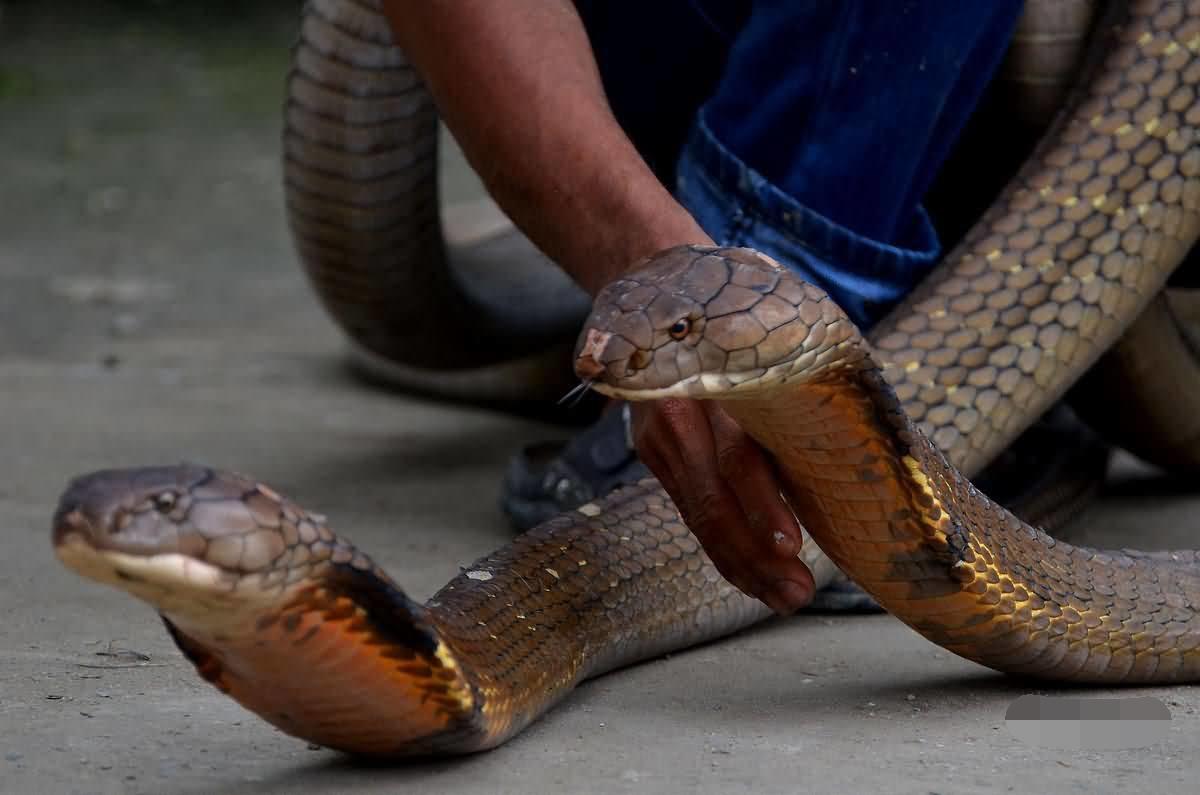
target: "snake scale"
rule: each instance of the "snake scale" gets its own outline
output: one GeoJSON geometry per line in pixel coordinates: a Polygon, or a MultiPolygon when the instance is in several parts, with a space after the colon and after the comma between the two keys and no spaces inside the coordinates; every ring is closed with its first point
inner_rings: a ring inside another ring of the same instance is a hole
{"type": "MultiPolygon", "coordinates": [[[[968,479],[1114,342],[1159,291],[1195,240],[1200,219],[1200,103],[1200,2],[1140,1],[1106,31],[1103,62],[1023,170],[935,274],[865,340],[824,294],[744,250],[666,252],[598,298],[576,366],[602,390],[632,398],[682,393],[719,400],[776,457],[798,516],[826,553],[897,616],[938,644],[999,670],[1097,682],[1185,682],[1200,674],[1200,573],[1196,553],[1108,553],[1067,545],[1021,523],[971,486],[968,479]]],[[[583,679],[621,665],[728,633],[764,617],[766,610],[724,583],[657,484],[648,480],[554,519],[474,564],[422,606],[409,599],[385,573],[323,522],[251,478],[189,466],[99,472],[72,482],[53,521],[56,550],[63,561],[86,576],[116,585],[153,604],[201,675],[276,726],[317,743],[355,753],[395,755],[467,752],[495,746],[528,724],[583,679]]],[[[347,211],[344,217],[371,227],[371,214],[347,211]]],[[[374,7],[342,3],[367,15],[374,7]]]]}

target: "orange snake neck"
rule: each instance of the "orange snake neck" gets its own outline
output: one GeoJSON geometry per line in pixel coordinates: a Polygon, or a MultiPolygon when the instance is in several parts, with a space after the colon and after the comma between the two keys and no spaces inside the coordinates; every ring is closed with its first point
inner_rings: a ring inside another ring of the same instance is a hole
{"type": "Polygon", "coordinates": [[[972,562],[967,529],[947,512],[940,496],[948,489],[937,487],[947,481],[962,489],[963,496],[1003,512],[949,466],[941,453],[916,428],[877,366],[869,358],[834,371],[816,381],[774,391],[768,396],[721,401],[724,407],[754,439],[773,454],[779,464],[791,503],[809,531],[824,536],[820,545],[845,570],[863,558],[861,545],[896,540],[898,524],[906,528],[907,542],[940,561],[948,571],[962,562],[972,562]]]}
{"type": "Polygon", "coordinates": [[[1060,542],[1023,522],[973,487],[915,427],[877,367],[868,368],[764,397],[721,401],[730,414],[777,459],[796,515],[825,552],[888,611],[936,643],[964,657],[999,670],[1083,681],[1188,681],[1200,677],[1200,572],[1197,551],[1147,552],[1107,552],[1060,542]]]}
{"type": "Polygon", "coordinates": [[[380,572],[333,563],[321,576],[276,608],[261,614],[251,635],[224,635],[191,630],[163,617],[176,644],[205,680],[281,729],[329,747],[352,749],[358,754],[388,756],[473,750],[486,741],[478,723],[480,704],[476,687],[466,678],[426,608],[412,601],[380,572]]]}

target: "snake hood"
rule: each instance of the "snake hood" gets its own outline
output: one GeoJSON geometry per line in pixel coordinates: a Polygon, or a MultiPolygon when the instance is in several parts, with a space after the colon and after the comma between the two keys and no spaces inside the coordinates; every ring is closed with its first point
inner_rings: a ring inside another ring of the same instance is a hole
{"type": "Polygon", "coordinates": [[[680,246],[655,255],[651,264],[601,290],[576,347],[576,373],[603,394],[643,399],[667,397],[700,397],[719,390],[723,397],[744,396],[783,381],[811,381],[837,365],[851,365],[863,361],[865,344],[857,328],[831,298],[820,289],[799,279],[777,262],[750,249],[680,246]]]}

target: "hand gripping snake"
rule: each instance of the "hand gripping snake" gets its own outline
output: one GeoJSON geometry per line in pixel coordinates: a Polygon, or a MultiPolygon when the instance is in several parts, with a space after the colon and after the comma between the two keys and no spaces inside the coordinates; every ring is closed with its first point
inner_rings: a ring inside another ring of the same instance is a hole
{"type": "MultiPolygon", "coordinates": [[[[1163,286],[1200,228],[1200,106],[1193,100],[1200,75],[1200,3],[1134,2],[1096,78],[1008,190],[922,289],[865,340],[819,289],[744,250],[672,250],[604,291],[581,338],[576,368],[602,391],[635,399],[678,393],[718,400],[778,460],[796,514],[824,551],[896,616],[936,643],[997,670],[1092,682],[1179,682],[1200,674],[1200,565],[1194,552],[1106,553],[1056,542],[988,501],[966,478],[1105,350],[1163,286]]],[[[151,602],[204,678],[285,731],[346,752],[389,755],[466,752],[491,747],[520,730],[583,679],[621,665],[728,633],[763,618],[766,609],[724,583],[657,484],[648,481],[554,519],[472,566],[422,606],[412,601],[364,555],[323,523],[252,479],[188,466],[101,472],[74,481],[55,517],[55,549],[67,565],[151,602]]]]}

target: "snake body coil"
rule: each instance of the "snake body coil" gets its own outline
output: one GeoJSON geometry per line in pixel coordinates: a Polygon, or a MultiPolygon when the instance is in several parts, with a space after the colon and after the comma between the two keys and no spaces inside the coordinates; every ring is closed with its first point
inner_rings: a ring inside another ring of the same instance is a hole
{"type": "MultiPolygon", "coordinates": [[[[100,472],[77,480],[64,495],[54,522],[56,548],[62,561],[86,576],[119,586],[155,606],[203,677],[275,725],[308,740],[355,753],[389,755],[465,752],[491,747],[516,733],[589,675],[732,631],[762,618],[765,609],[726,584],[653,482],[625,489],[552,520],[470,567],[421,607],[412,601],[360,551],[268,488],[246,478],[190,467],[100,472]]],[[[997,669],[1081,682],[1189,682],[1200,677],[1200,559],[1195,552],[1103,552],[1056,542],[991,502],[952,467],[907,415],[852,323],[824,293],[745,249],[674,249],[601,292],[581,344],[577,367],[604,392],[634,400],[672,396],[715,399],[775,457],[797,515],[823,550],[892,613],[940,646],[997,669]],[[690,331],[682,340],[668,331],[682,322],[690,331]]]]}
{"type": "Polygon", "coordinates": [[[1082,682],[1173,682],[1200,679],[1200,557],[1193,550],[1159,553],[1103,552],[1062,543],[1016,518],[975,489],[915,426],[852,323],[824,293],[750,251],[683,248],[662,254],[650,265],[613,284],[599,295],[580,350],[580,366],[605,394],[637,400],[667,397],[714,399],[773,455],[786,483],[789,501],[807,530],[836,563],[893,614],[942,647],[999,670],[1082,682]],[[692,331],[682,339],[667,330],[682,323],[692,331]]]}
{"type": "MultiPolygon", "coordinates": [[[[460,398],[504,400],[555,397],[563,392],[570,337],[586,313],[587,299],[514,231],[469,246],[445,236],[438,211],[437,111],[418,73],[394,43],[378,0],[309,0],[289,76],[284,135],[284,170],[288,217],[301,260],[323,303],[351,338],[356,361],[376,375],[406,387],[460,398]]],[[[1108,208],[1116,211],[1135,185],[1168,187],[1176,167],[1155,153],[1190,100],[1195,6],[1175,0],[1101,3],[1096,0],[1028,0],[998,81],[1006,112],[982,157],[994,162],[1009,140],[1046,125],[1078,75],[1090,35],[1093,53],[1110,53],[1109,61],[1087,69],[1093,109],[1105,109],[1109,123],[1083,148],[1077,102],[1074,131],[1062,124],[1050,138],[1059,148],[1048,160],[1050,144],[1026,167],[1023,177],[1060,178],[1063,189],[1094,188],[1113,158],[1097,173],[1087,173],[1082,161],[1123,151],[1134,160],[1108,194],[1108,208]],[[1127,118],[1132,128],[1120,144],[1101,145],[1127,118]]],[[[1099,381],[1123,383],[1122,394],[1147,408],[1133,424],[1128,413],[1112,417],[1108,403],[1082,398],[1089,419],[1151,462],[1200,471],[1200,448],[1174,441],[1180,402],[1163,398],[1164,378],[1148,376],[1130,361],[1152,357],[1180,373],[1179,382],[1200,384],[1200,356],[1183,344],[1176,319],[1159,302],[1150,305],[1144,326],[1169,335],[1166,350],[1160,338],[1141,333],[1123,342],[1124,355],[1106,358],[1099,381]]],[[[958,443],[971,452],[971,467],[993,457],[1050,402],[1040,389],[1032,402],[1022,389],[1011,414],[1016,420],[1002,428],[980,427],[958,443]]],[[[928,291],[955,294],[992,290],[988,282],[961,284],[952,265],[965,260],[961,251],[927,282],[928,291]]],[[[1008,222],[995,230],[1007,235],[1016,227],[1036,235],[1045,212],[996,205],[1008,222]]],[[[892,329],[916,336],[924,309],[911,301],[892,315],[892,329]]],[[[1157,216],[1162,232],[1187,246],[1188,230],[1171,230],[1169,217],[1157,216]]],[[[1153,213],[1187,205],[1170,187],[1153,213]]],[[[981,192],[973,180],[960,180],[956,194],[981,192]]],[[[1071,360],[1059,371],[1073,381],[1081,362],[1071,360]]],[[[1063,212],[1063,217],[1079,223],[1086,204],[1063,212]]],[[[1161,241],[1153,236],[1134,253],[1151,252],[1161,241]]],[[[1185,409],[1200,416],[1200,404],[1188,399],[1185,409]]],[[[943,422],[938,443],[954,434],[943,422]]],[[[913,355],[901,336],[896,351],[913,355]]],[[[1064,227],[1056,225],[1047,241],[1057,240],[1064,227]]],[[[1169,259],[1179,248],[1152,253],[1169,259]]],[[[1118,327],[1133,322],[1120,312],[1118,327]]],[[[911,386],[899,387],[906,400],[911,386]]]]}
{"type": "Polygon", "coordinates": [[[287,212],[297,250],[324,305],[352,340],[359,362],[401,384],[455,396],[507,399],[561,394],[569,363],[569,343],[588,307],[587,296],[518,235],[510,232],[473,245],[451,245],[443,234],[437,177],[438,127],[436,109],[417,72],[394,44],[377,0],[309,0],[289,77],[283,141],[287,212]]]}
{"type": "MultiPolygon", "coordinates": [[[[1197,676],[1197,561],[1194,553],[1103,553],[1056,543],[991,504],[966,480],[1068,387],[1143,311],[1196,239],[1200,220],[1200,1],[1139,0],[1104,31],[1104,60],[1022,172],[944,265],[870,337],[886,368],[880,376],[868,347],[824,295],[742,252],[674,252],[607,296],[589,326],[608,341],[592,348],[612,393],[695,394],[720,400],[777,457],[801,518],[828,553],[894,613],[937,643],[995,668],[1092,681],[1182,681],[1197,676]],[[665,330],[685,304],[702,329],[689,350],[665,347],[665,330]]],[[[763,618],[766,610],[726,585],[653,480],[556,518],[464,571],[423,606],[410,601],[384,573],[316,518],[248,478],[187,467],[99,473],[79,480],[65,493],[54,525],[59,557],[82,574],[119,586],[155,605],[203,676],[283,730],[328,746],[370,755],[463,752],[494,746],[528,724],[582,679],[618,665],[722,635],[763,618]]],[[[413,165],[385,143],[414,131],[431,136],[432,112],[398,80],[412,72],[383,34],[368,53],[389,76],[350,93],[336,76],[364,53],[342,27],[359,18],[358,33],[380,30],[374,4],[314,0],[291,89],[311,99],[290,105],[289,170],[289,204],[300,245],[332,303],[341,284],[348,312],[356,312],[356,266],[388,250],[441,251],[440,236],[401,241],[380,233],[413,205],[392,179],[413,165]],[[364,157],[389,176],[378,184],[349,176],[364,157]],[[388,187],[367,206],[329,194],[388,187]],[[310,106],[340,101],[343,117],[331,125],[310,106]],[[376,118],[363,98],[382,99],[395,115],[376,118]],[[325,50],[312,50],[319,25],[325,50]]],[[[467,324],[427,323],[427,292],[407,316],[415,349],[467,324]]],[[[453,345],[444,352],[468,368],[479,363],[453,345]]],[[[431,191],[428,174],[410,183],[431,191]]],[[[356,333],[377,333],[365,319],[356,333]]],[[[418,226],[437,229],[430,214],[418,226]]]]}

